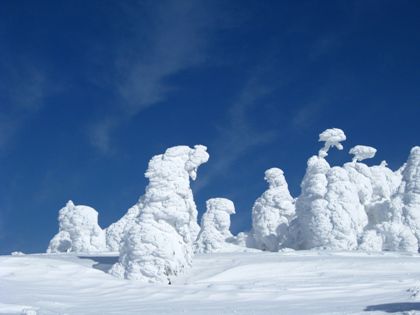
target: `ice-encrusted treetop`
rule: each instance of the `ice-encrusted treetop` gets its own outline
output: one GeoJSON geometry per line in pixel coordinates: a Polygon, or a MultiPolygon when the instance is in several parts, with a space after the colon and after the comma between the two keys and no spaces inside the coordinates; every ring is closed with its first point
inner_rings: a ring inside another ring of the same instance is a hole
{"type": "Polygon", "coordinates": [[[269,188],[273,188],[281,186],[286,186],[287,189],[287,183],[285,179],[283,170],[274,167],[269,169],[265,171],[265,175],[264,179],[266,180],[269,185],[269,188]]]}
{"type": "Polygon", "coordinates": [[[200,165],[207,162],[209,158],[206,147],[202,145],[195,145],[193,150],[187,146],[176,146],[167,149],[164,154],[154,156],[150,161],[145,175],[150,181],[149,185],[156,181],[162,182],[162,178],[166,179],[166,183],[172,184],[176,183],[180,185],[181,181],[184,185],[189,185],[188,177],[195,181],[197,174],[197,170],[200,165]]]}
{"type": "Polygon", "coordinates": [[[70,200],[59,212],[59,231],[50,242],[47,252],[86,252],[105,251],[105,234],[98,224],[98,212],[94,209],[88,206],[80,205],[76,205],[70,200]]]}
{"type": "MultiPolygon", "coordinates": [[[[149,181],[147,198],[141,197],[146,200],[140,200],[139,203],[130,208],[126,214],[118,221],[109,226],[106,230],[107,248],[112,251],[118,251],[125,232],[129,229],[134,221],[134,218],[138,216],[140,207],[144,213],[148,208],[141,207],[144,202],[153,202],[154,199],[165,198],[167,192],[171,193],[175,191],[181,195],[186,195],[190,194],[189,178],[195,181],[197,174],[197,168],[203,163],[207,162],[209,157],[206,146],[196,145],[193,150],[187,146],[178,146],[167,149],[164,154],[154,156],[150,161],[145,176],[149,181]]],[[[199,229],[198,224],[194,222],[192,227],[193,239],[197,236],[199,229]]],[[[196,209],[193,214],[196,218],[196,209]]]]}
{"type": "Polygon", "coordinates": [[[349,153],[353,155],[354,155],[353,160],[352,160],[354,163],[357,162],[374,157],[377,151],[375,148],[369,146],[361,145],[357,145],[350,149],[349,153]]]}
{"type": "Polygon", "coordinates": [[[340,142],[344,141],[346,140],[346,136],[343,131],[343,130],[336,128],[330,128],[332,129],[327,129],[320,134],[319,135],[319,142],[325,142],[324,147],[319,150],[319,156],[322,157],[326,157],[330,148],[330,147],[335,146],[338,150],[342,150],[343,148],[342,144],[340,142]]]}

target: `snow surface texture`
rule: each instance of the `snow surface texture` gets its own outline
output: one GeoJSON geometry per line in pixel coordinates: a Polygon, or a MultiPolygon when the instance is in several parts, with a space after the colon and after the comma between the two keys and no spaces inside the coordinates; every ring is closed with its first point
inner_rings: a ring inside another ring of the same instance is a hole
{"type": "Polygon", "coordinates": [[[119,262],[112,267],[110,273],[118,277],[146,282],[154,282],[171,283],[172,279],[181,273],[192,265],[193,245],[199,231],[197,220],[197,211],[190,185],[190,178],[195,181],[197,174],[197,170],[200,165],[207,162],[209,158],[206,146],[196,145],[193,149],[186,146],[178,146],[167,149],[165,153],[154,157],[150,160],[148,168],[145,174],[149,181],[146,191],[137,204],[139,212],[133,223],[124,234],[121,244],[119,262]]]}
{"type": "Polygon", "coordinates": [[[227,314],[256,315],[280,314],[285,315],[343,315],[420,314],[420,258],[419,254],[393,253],[383,253],[371,254],[359,252],[292,251],[276,253],[267,252],[208,254],[195,256],[194,265],[188,272],[175,280],[172,285],[145,285],[130,281],[120,281],[105,272],[118,257],[110,255],[95,255],[79,256],[71,254],[8,256],[0,256],[0,314],[17,315],[27,314],[48,315],[62,314],[73,315],[138,315],[188,314],[201,315],[227,314]]]}
{"type": "Polygon", "coordinates": [[[59,212],[59,232],[54,236],[50,242],[47,252],[51,253],[64,252],[83,252],[87,253],[92,252],[103,251],[106,249],[105,240],[105,234],[98,224],[98,215],[97,211],[90,207],[81,205],[75,206],[72,201],[68,201],[65,207],[62,208],[59,212]]]}
{"type": "Polygon", "coordinates": [[[232,233],[230,231],[230,215],[235,213],[235,208],[233,203],[231,200],[223,198],[215,198],[207,200],[206,204],[207,210],[203,215],[201,222],[201,230],[195,244],[195,253],[205,253],[222,252],[228,250],[232,246],[226,240],[233,237],[232,233]]]}
{"type": "Polygon", "coordinates": [[[339,142],[345,141],[346,137],[344,133],[341,129],[335,128],[331,128],[333,129],[328,129],[323,132],[319,135],[319,141],[321,142],[325,142],[324,147],[320,150],[318,155],[321,157],[326,157],[328,154],[329,149],[333,146],[337,148],[339,150],[343,150],[343,145],[339,142]]]}
{"type": "Polygon", "coordinates": [[[263,250],[274,251],[278,251],[283,245],[287,238],[289,225],[295,214],[295,209],[294,200],[290,194],[287,183],[282,170],[278,168],[272,168],[265,171],[265,179],[269,185],[269,189],[262,194],[255,202],[252,211],[252,232],[256,248],[263,250]]]}

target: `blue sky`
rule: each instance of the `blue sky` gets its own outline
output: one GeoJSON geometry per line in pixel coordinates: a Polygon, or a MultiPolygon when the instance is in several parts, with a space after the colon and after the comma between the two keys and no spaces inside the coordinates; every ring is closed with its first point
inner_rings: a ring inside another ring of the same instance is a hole
{"type": "Polygon", "coordinates": [[[341,127],[346,133],[345,152],[331,152],[327,160],[334,165],[349,161],[348,149],[355,144],[372,145],[378,149],[377,157],[367,162],[372,165],[386,159],[393,169],[404,163],[412,146],[420,144],[420,3],[415,1],[79,1],[18,1],[0,2],[0,254],[15,250],[34,252],[44,251],[58,228],[57,212],[70,198],[77,204],[88,204],[100,212],[100,225],[105,227],[122,216],[143,192],[147,183],[143,175],[149,159],[172,145],[206,144],[211,155],[209,162],[201,167],[193,188],[200,213],[204,210],[205,200],[212,197],[227,197],[235,202],[237,214],[232,217],[232,231],[249,230],[251,205],[265,189],[264,170],[275,165],[283,169],[293,195],[297,197],[307,158],[319,150],[318,133],[329,127],[341,127]]]}

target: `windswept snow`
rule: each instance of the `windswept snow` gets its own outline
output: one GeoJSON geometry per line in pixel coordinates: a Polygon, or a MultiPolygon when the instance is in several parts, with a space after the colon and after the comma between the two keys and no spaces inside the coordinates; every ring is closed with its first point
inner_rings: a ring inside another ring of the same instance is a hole
{"type": "Polygon", "coordinates": [[[118,279],[106,273],[117,257],[105,255],[89,256],[79,256],[72,254],[9,256],[0,256],[0,314],[26,314],[49,315],[56,314],[95,315],[99,314],[116,315],[144,314],[149,315],[169,314],[220,315],[228,314],[255,315],[279,314],[286,315],[349,314],[386,314],[390,313],[413,314],[420,311],[420,302],[418,294],[420,286],[420,256],[416,254],[386,253],[371,254],[361,252],[293,251],[281,253],[260,252],[250,253],[232,253],[196,255],[192,269],[174,281],[172,285],[146,284],[118,279]]]}
{"type": "Polygon", "coordinates": [[[197,170],[200,165],[207,162],[209,158],[206,146],[196,145],[193,149],[186,146],[178,146],[167,149],[164,154],[154,156],[150,161],[145,176],[150,180],[145,193],[138,202],[138,215],[134,218],[134,222],[128,226],[128,230],[123,233],[123,238],[120,245],[120,260],[111,268],[110,273],[120,278],[150,282],[156,282],[171,283],[175,277],[192,265],[193,245],[199,231],[197,220],[197,211],[190,185],[190,178],[195,181],[197,174],[197,170]]]}
{"type": "Polygon", "coordinates": [[[105,234],[98,224],[98,212],[94,209],[90,207],[81,205],[74,205],[73,201],[68,201],[65,207],[62,208],[59,212],[59,231],[50,242],[47,252],[92,252],[103,251],[106,249],[105,240],[105,234]]]}

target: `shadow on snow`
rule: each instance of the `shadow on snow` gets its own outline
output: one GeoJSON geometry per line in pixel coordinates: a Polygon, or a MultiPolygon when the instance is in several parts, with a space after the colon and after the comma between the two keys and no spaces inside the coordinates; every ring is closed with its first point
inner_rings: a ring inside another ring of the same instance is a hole
{"type": "Polygon", "coordinates": [[[117,256],[105,256],[107,257],[99,256],[77,256],[81,259],[88,259],[93,261],[96,263],[95,264],[91,266],[96,269],[100,270],[106,273],[107,273],[116,262],[118,262],[119,257],[117,256]]]}
{"type": "Polygon", "coordinates": [[[388,313],[408,312],[409,311],[420,311],[420,302],[415,303],[413,302],[405,302],[401,303],[391,303],[385,304],[371,305],[366,307],[364,311],[380,311],[388,313]]]}

